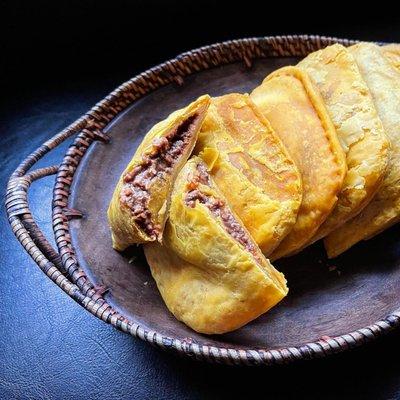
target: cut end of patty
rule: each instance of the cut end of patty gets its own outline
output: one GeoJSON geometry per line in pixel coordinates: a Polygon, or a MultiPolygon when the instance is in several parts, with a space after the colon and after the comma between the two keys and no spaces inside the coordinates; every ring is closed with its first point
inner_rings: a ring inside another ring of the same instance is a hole
{"type": "Polygon", "coordinates": [[[156,177],[173,173],[173,169],[178,163],[189,146],[194,135],[196,134],[201,116],[196,112],[166,134],[153,140],[151,152],[143,154],[141,162],[123,176],[123,185],[120,196],[120,201],[129,208],[136,223],[151,240],[159,240],[162,232],[162,226],[155,223],[152,213],[149,208],[150,196],[149,190],[156,177]]]}
{"type": "Polygon", "coordinates": [[[200,184],[204,185],[211,186],[211,180],[205,165],[202,163],[197,163],[196,172],[187,186],[188,190],[186,194],[185,201],[188,206],[194,208],[197,201],[198,202],[206,206],[213,216],[220,219],[224,228],[231,237],[236,241],[247,251],[253,256],[257,263],[262,264],[262,259],[253,240],[233,214],[229,207],[224,199],[218,198],[207,193],[202,192],[199,186],[200,184]]]}

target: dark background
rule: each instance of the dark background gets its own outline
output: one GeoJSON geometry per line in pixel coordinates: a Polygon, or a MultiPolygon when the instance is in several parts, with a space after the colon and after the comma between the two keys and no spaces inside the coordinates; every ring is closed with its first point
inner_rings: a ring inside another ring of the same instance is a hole
{"type": "Polygon", "coordinates": [[[12,0],[1,0],[0,21],[0,61],[2,69],[0,80],[13,93],[33,94],[31,89],[46,89],[56,91],[76,85],[106,82],[114,85],[138,72],[168,59],[186,50],[224,40],[245,37],[271,35],[309,33],[369,40],[394,41],[400,38],[399,13],[387,6],[370,6],[364,5],[352,10],[352,2],[290,2],[241,0],[241,2],[204,0],[196,2],[170,0],[164,1],[158,0],[61,0],[57,1],[43,0],[30,1],[12,0]]]}
{"type": "MultiPolygon", "coordinates": [[[[280,34],[309,33],[378,41],[400,41],[400,18],[397,11],[381,4],[359,6],[357,10],[351,10],[350,4],[302,3],[296,5],[249,1],[237,2],[119,1],[4,1],[0,1],[0,192],[3,200],[6,180],[21,159],[55,133],[74,120],[123,81],[153,65],[166,60],[185,50],[223,40],[244,37],[280,34]]],[[[302,363],[286,367],[250,369],[203,365],[173,357],[119,332],[88,314],[45,277],[24,252],[11,233],[2,207],[0,217],[0,399],[30,399],[163,398],[167,399],[256,397],[283,398],[347,398],[400,399],[400,334],[396,333],[364,348],[328,359],[302,363]]],[[[46,233],[52,234],[48,212],[52,182],[50,178],[32,187],[32,197],[37,218],[46,233]]],[[[66,146],[44,161],[48,164],[56,163],[66,146]]]]}

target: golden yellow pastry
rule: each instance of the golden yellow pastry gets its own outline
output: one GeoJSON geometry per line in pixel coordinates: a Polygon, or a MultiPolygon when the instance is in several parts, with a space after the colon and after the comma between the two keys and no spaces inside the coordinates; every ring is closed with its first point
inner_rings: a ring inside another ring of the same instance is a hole
{"type": "Polygon", "coordinates": [[[345,156],[337,137],[335,129],[326,110],[321,97],[304,71],[296,67],[284,67],[272,73],[252,92],[251,97],[279,136],[297,165],[301,174],[303,183],[303,196],[296,223],[291,231],[269,258],[275,259],[296,253],[313,237],[319,227],[326,219],[335,205],[347,170],[345,156]]]}
{"type": "Polygon", "coordinates": [[[325,244],[329,257],[335,257],[358,242],[372,237],[396,223],[400,221],[400,72],[394,68],[388,60],[381,52],[379,46],[369,43],[361,43],[350,48],[361,73],[371,92],[378,113],[391,144],[388,171],[379,189],[374,197],[358,216],[349,221],[326,237],[325,244]]]}
{"type": "Polygon", "coordinates": [[[160,242],[167,215],[168,203],[174,179],[182,166],[190,155],[197,139],[198,133],[210,102],[210,97],[206,95],[199,98],[185,108],[174,112],[165,120],[155,125],[147,134],[120,178],[108,209],[108,218],[112,233],[113,247],[117,250],[123,250],[132,244],[158,240],[160,242]]]}
{"type": "Polygon", "coordinates": [[[203,161],[197,157],[192,157],[183,168],[176,179],[171,199],[170,216],[165,228],[163,244],[149,243],[144,246],[146,257],[161,294],[169,310],[180,320],[198,332],[209,334],[218,334],[237,329],[265,312],[281,300],[288,292],[284,276],[275,269],[264,256],[238,218],[229,207],[227,201],[215,186],[203,161]]]}
{"type": "Polygon", "coordinates": [[[383,55],[387,58],[393,67],[400,70],[400,45],[398,44],[390,44],[381,47],[381,51],[383,55]]]}
{"type": "Polygon", "coordinates": [[[207,164],[213,179],[262,251],[266,255],[270,254],[290,230],[295,222],[302,195],[301,178],[296,166],[279,138],[273,131],[270,125],[247,95],[237,94],[229,94],[224,96],[213,98],[200,132],[195,150],[207,164]]]}
{"type": "Polygon", "coordinates": [[[310,242],[320,239],[356,215],[366,206],[378,189],[384,177],[389,157],[389,143],[380,119],[378,115],[369,90],[359,71],[358,67],[351,53],[343,45],[336,44],[316,52],[312,53],[297,65],[305,70],[319,90],[328,112],[335,127],[341,145],[346,155],[348,169],[335,208],[324,223],[320,227],[310,242]]]}

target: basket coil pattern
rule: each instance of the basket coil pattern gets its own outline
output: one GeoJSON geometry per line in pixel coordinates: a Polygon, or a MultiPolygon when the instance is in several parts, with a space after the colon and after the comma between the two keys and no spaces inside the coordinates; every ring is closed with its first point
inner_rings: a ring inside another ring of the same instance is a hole
{"type": "Polygon", "coordinates": [[[84,115],[61,132],[46,142],[22,162],[10,178],[7,189],[6,205],[9,221],[14,234],[29,254],[47,276],[78,303],[95,316],[123,331],[148,342],[152,345],[197,359],[226,364],[249,365],[266,365],[287,363],[296,360],[322,357],[356,347],[376,338],[400,325],[400,310],[396,310],[385,318],[369,326],[341,336],[324,338],[301,346],[272,350],[257,349],[253,350],[242,350],[216,347],[164,336],[157,332],[147,330],[137,323],[130,321],[110,306],[104,298],[105,288],[94,286],[80,267],[74,251],[69,232],[69,219],[83,217],[79,211],[68,208],[68,201],[75,172],[83,156],[94,141],[102,141],[106,145],[110,139],[102,131],[115,117],[142,96],[160,87],[173,83],[183,86],[185,76],[214,67],[234,62],[243,61],[246,67],[251,67],[252,59],[280,56],[302,56],[334,43],[350,45],[356,41],[316,36],[301,35],[254,38],[229,41],[208,46],[184,53],[175,58],[148,70],[124,83],[84,115]],[[53,248],[37,226],[30,210],[27,197],[28,189],[33,181],[56,173],[56,180],[53,192],[52,215],[53,227],[57,250],[53,248]],[[60,165],[43,168],[28,172],[36,162],[66,139],[78,133],[73,143],[69,148],[60,165]]]}

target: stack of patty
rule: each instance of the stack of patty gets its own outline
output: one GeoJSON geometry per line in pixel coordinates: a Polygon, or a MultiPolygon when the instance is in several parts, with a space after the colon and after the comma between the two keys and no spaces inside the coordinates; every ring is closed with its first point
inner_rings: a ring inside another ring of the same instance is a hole
{"type": "Polygon", "coordinates": [[[296,66],[284,67],[270,74],[250,95],[234,93],[214,98],[203,96],[158,124],[148,133],[118,182],[108,212],[114,247],[120,251],[133,244],[143,243],[148,263],[166,305],[176,318],[201,333],[222,333],[236,329],[262,314],[279,302],[288,292],[285,277],[271,265],[270,261],[295,254],[317,240],[323,239],[329,257],[335,257],[359,241],[372,237],[400,220],[400,48],[393,45],[381,47],[367,42],[347,48],[337,44],[309,55],[296,66]]]}

